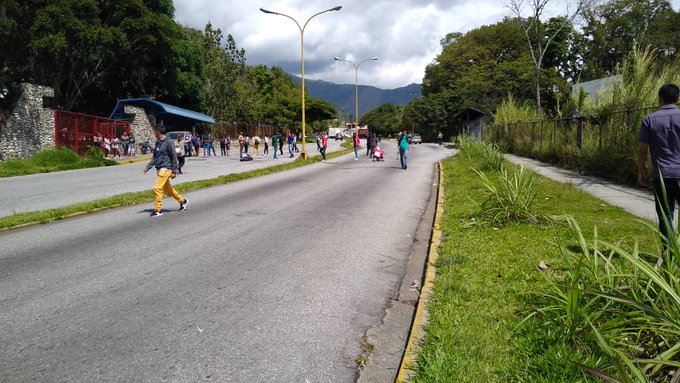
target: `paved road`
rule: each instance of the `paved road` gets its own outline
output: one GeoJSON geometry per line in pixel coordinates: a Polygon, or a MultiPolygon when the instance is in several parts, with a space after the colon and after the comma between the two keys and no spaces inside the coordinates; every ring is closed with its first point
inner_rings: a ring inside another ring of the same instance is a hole
{"type": "MultiPolygon", "coordinates": [[[[140,163],[118,166],[88,169],[6,178],[0,178],[0,217],[26,212],[62,207],[77,203],[90,201],[129,192],[136,192],[150,189],[153,184],[153,175],[142,176],[141,171],[146,163],[140,163]]],[[[177,177],[176,183],[208,179],[228,174],[245,172],[270,166],[289,161],[286,148],[284,148],[284,157],[274,161],[272,155],[265,157],[256,157],[253,162],[239,162],[238,151],[230,150],[230,157],[188,157],[184,169],[185,173],[177,177]]],[[[328,152],[340,150],[340,141],[330,140],[328,152]]],[[[310,155],[317,155],[316,144],[306,144],[310,155]]]]}
{"type": "MultiPolygon", "coordinates": [[[[57,222],[0,233],[0,382],[334,382],[353,382],[356,377],[355,359],[360,353],[360,340],[368,329],[381,323],[387,301],[396,291],[403,275],[413,237],[430,193],[435,162],[453,152],[430,144],[413,147],[408,171],[400,170],[393,143],[387,143],[387,162],[375,163],[346,156],[324,163],[185,194],[190,201],[188,212],[171,211],[159,218],[148,218],[151,204],[117,209],[57,222]]],[[[176,209],[176,202],[167,199],[164,208],[176,209]]]]}

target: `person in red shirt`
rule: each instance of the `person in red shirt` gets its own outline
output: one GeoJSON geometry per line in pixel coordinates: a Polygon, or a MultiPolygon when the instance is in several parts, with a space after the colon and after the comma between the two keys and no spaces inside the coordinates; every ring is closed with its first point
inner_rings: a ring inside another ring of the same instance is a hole
{"type": "Polygon", "coordinates": [[[323,159],[323,161],[326,161],[326,152],[328,145],[328,138],[326,134],[324,133],[322,133],[321,140],[321,152],[323,159]]]}

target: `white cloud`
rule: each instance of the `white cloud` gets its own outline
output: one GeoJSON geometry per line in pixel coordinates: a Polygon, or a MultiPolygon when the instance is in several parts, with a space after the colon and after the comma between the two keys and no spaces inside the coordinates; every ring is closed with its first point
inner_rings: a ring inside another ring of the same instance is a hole
{"type": "MultiPolygon", "coordinates": [[[[333,61],[334,55],[356,61],[378,56],[380,60],[363,64],[359,72],[359,83],[384,88],[394,88],[422,81],[425,68],[440,51],[439,41],[449,32],[465,32],[479,26],[496,22],[511,14],[502,0],[331,0],[270,0],[259,3],[231,0],[216,2],[212,0],[174,0],[176,18],[181,24],[201,29],[210,21],[214,27],[233,35],[239,47],[246,49],[248,64],[277,65],[294,74],[300,74],[300,33],[294,22],[285,17],[266,14],[259,11],[260,7],[288,14],[302,24],[312,15],[322,10],[342,5],[342,11],[323,14],[311,20],[305,30],[305,78],[353,84],[355,72],[350,64],[333,61]]],[[[672,0],[673,6],[678,9],[680,0],[672,0]]]]}

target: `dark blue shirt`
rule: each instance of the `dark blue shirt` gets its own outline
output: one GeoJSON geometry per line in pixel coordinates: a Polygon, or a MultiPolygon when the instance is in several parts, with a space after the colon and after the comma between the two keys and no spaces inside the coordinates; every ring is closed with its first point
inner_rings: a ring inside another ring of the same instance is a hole
{"type": "Polygon", "coordinates": [[[676,105],[664,105],[658,111],[644,117],[641,126],[639,134],[639,142],[642,144],[648,144],[653,168],[652,178],[659,179],[659,170],[664,178],[680,178],[680,111],[676,105]]]}

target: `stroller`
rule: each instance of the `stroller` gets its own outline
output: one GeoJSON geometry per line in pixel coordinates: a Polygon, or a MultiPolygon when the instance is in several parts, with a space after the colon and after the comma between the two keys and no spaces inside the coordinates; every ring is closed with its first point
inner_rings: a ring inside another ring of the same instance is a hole
{"type": "Polygon", "coordinates": [[[372,157],[373,161],[384,161],[384,151],[382,150],[377,146],[373,148],[372,153],[372,157]]]}

